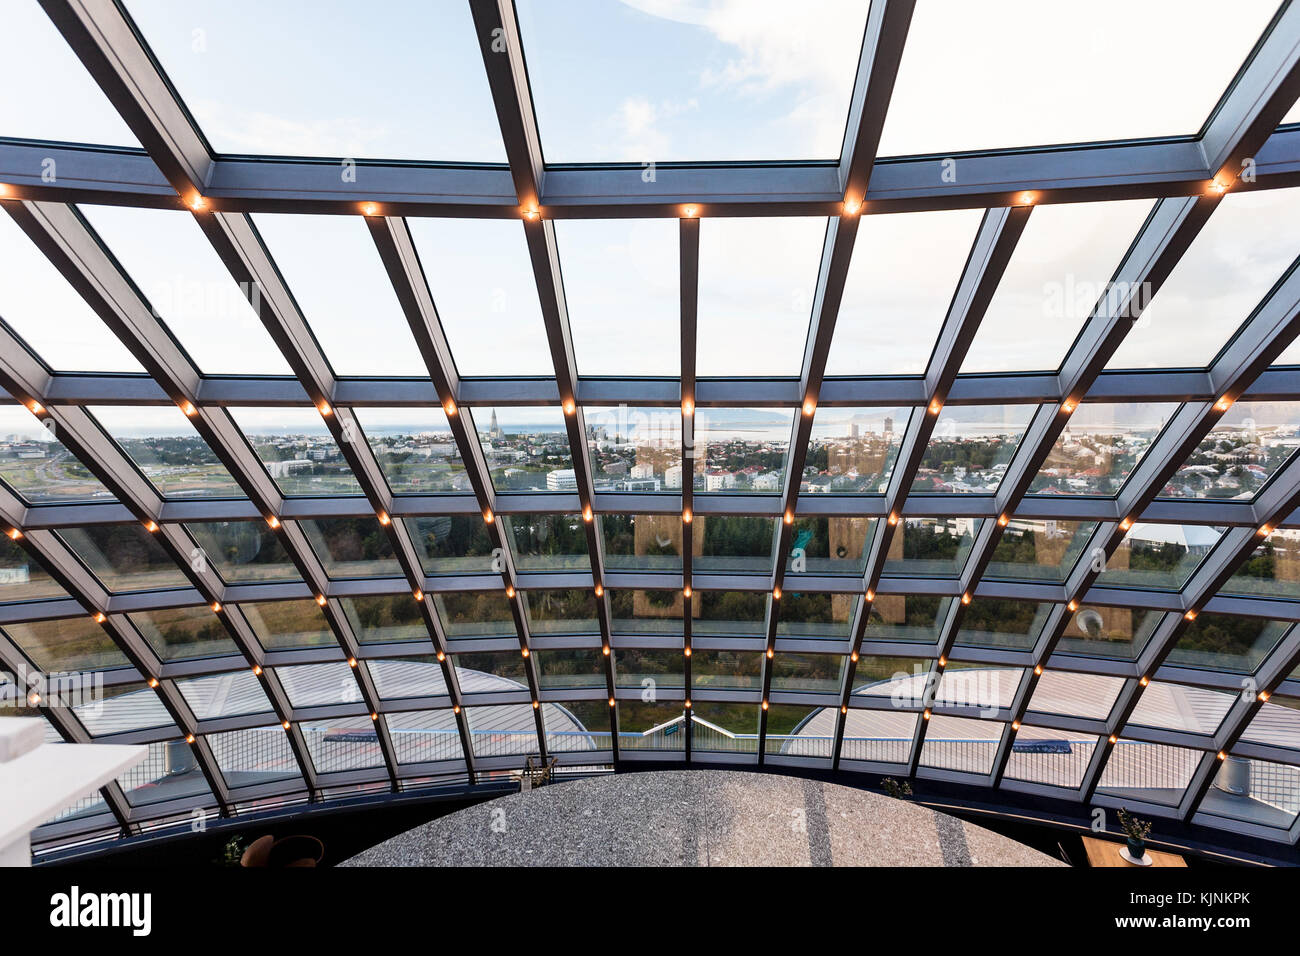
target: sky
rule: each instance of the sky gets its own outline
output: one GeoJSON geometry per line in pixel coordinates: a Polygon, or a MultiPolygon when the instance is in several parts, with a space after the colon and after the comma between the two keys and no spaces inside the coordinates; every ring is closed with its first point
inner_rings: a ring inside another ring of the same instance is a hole
{"type": "MultiPolygon", "coordinates": [[[[830,159],[839,153],[869,5],[859,0],[564,0],[517,0],[518,15],[544,153],[549,162],[830,159]]],[[[467,4],[402,1],[384,18],[345,0],[274,4],[242,0],[126,0],[126,6],[214,148],[221,152],[497,162],[505,158],[467,4]]],[[[1191,134],[1198,131],[1277,6],[1274,0],[1242,0],[1229,14],[1204,0],[1097,0],[1087,9],[1022,0],[919,0],[885,126],[882,154],[1050,144],[1103,137],[1191,134]]],[[[748,220],[706,219],[701,224],[698,375],[798,375],[827,223],[822,217],[748,220]]],[[[1152,206],[1147,200],[1036,208],[962,368],[963,372],[1055,370],[1152,206]]],[[[922,374],[978,229],[982,210],[864,216],[826,369],[829,375],[922,374]]],[[[557,221],[557,242],[580,375],[679,375],[678,229],[674,220],[557,221]]],[[[1228,197],[1111,364],[1116,368],[1206,363],[1214,356],[1300,249],[1297,190],[1228,197]]],[[[412,218],[410,229],[461,375],[551,374],[549,351],[520,222],[412,218]]],[[[334,369],[340,375],[424,375],[413,338],[368,233],[360,219],[258,213],[253,219],[334,369]]],[[[205,374],[286,374],[287,367],[188,214],[86,206],[82,212],[205,374]]],[[[43,95],[0,98],[0,134],[126,145],[136,142],[34,0],[14,0],[6,28],[23,38],[0,63],[0,83],[17,90],[40,75],[43,95]]],[[[6,217],[0,217],[0,315],[59,371],[139,371],[138,364],[6,217]]]]}

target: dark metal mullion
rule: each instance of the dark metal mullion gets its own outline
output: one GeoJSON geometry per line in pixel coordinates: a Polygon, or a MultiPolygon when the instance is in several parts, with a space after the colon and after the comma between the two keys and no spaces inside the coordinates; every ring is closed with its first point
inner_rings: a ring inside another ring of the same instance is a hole
{"type": "MultiPolygon", "coordinates": [[[[900,511],[917,472],[947,396],[1027,222],[1031,206],[987,210],[979,229],[926,370],[927,405],[913,411],[887,490],[888,519],[877,531],[878,544],[864,578],[865,592],[871,594],[879,581],[894,533],[902,533],[904,519],[900,511]]],[[[954,600],[940,625],[940,634],[925,692],[925,706],[929,705],[942,668],[938,661],[946,654],[959,627],[962,603],[954,600]]],[[[835,749],[839,754],[848,717],[843,710],[849,705],[857,666],[851,658],[847,665],[835,749]]],[[[925,734],[926,720],[918,721],[909,760],[908,775],[915,775],[925,734]]],[[[851,653],[858,652],[869,620],[871,602],[863,600],[851,653]]]]}
{"type": "MultiPolygon", "coordinates": [[[[693,633],[694,603],[704,599],[696,595],[694,577],[694,485],[696,454],[694,434],[697,405],[696,382],[698,334],[700,219],[691,217],[679,219],[679,295],[680,399],[682,434],[681,483],[681,556],[682,560],[684,691],[686,698],[690,699],[693,689],[693,633]]],[[[685,759],[689,764],[693,751],[693,720],[684,720],[685,759]]]]}
{"type": "MultiPolygon", "coordinates": [[[[1141,513],[1229,408],[1235,396],[1279,354],[1300,328],[1300,274],[1295,263],[1285,277],[1268,293],[1233,341],[1243,343],[1241,350],[1230,347],[1209,371],[1224,384],[1224,400],[1213,405],[1186,405],[1144,457],[1142,464],[1152,464],[1134,473],[1140,484],[1126,496],[1127,485],[1121,491],[1122,510],[1129,514],[1141,513]]],[[[1211,593],[1209,586],[1220,586],[1238,565],[1248,559],[1257,542],[1247,538],[1239,552],[1227,554],[1214,579],[1194,579],[1188,583],[1198,589],[1180,591],[1185,614],[1166,617],[1163,640],[1159,629],[1139,661],[1144,677],[1149,677],[1172,651],[1211,593]]],[[[1140,682],[1130,682],[1123,693],[1114,733],[1121,729],[1137,704],[1144,688],[1140,682]]],[[[1096,768],[1097,776],[1086,783],[1085,790],[1091,796],[1106,763],[1103,759],[1096,768]]],[[[1288,497],[1280,514],[1289,514],[1300,501],[1300,497],[1288,497]]],[[[1121,526],[1116,527],[1108,557],[1122,539],[1121,526]]]]}
{"type": "MultiPolygon", "coordinates": [[[[496,513],[496,502],[487,465],[469,409],[460,408],[460,382],[440,318],[406,220],[383,217],[367,217],[367,225],[436,392],[472,488],[480,516],[493,515],[493,520],[486,523],[488,538],[501,557],[502,588],[514,590],[516,582],[512,550],[496,513]]],[[[448,652],[448,642],[430,596],[426,593],[420,603],[423,617],[441,657],[445,681],[450,692],[468,773],[473,780],[476,771],[468,720],[453,662],[448,652]]],[[[521,595],[517,592],[509,600],[521,650],[529,644],[518,622],[526,622],[521,595]]]]}

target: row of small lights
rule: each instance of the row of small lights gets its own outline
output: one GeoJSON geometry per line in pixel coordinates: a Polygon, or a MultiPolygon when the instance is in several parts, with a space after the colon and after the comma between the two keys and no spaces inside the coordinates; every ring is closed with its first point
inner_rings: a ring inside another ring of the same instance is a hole
{"type": "MultiPolygon", "coordinates": [[[[862,210],[862,202],[847,198],[842,205],[844,215],[856,215],[862,210]]],[[[538,221],[541,213],[535,205],[521,207],[521,214],[527,221],[538,221]]],[[[361,214],[372,218],[380,213],[379,207],[372,201],[360,205],[361,214]]],[[[196,194],[189,202],[195,212],[203,211],[208,207],[205,197],[196,194]]],[[[186,417],[196,417],[197,409],[188,399],[178,404],[186,417]]],[[[1221,195],[1227,191],[1228,185],[1215,178],[1208,187],[1211,192],[1221,195]]],[[[1227,412],[1233,400],[1225,394],[1214,406],[1218,412],[1227,412]]],[[[802,404],[803,415],[810,416],[815,412],[816,402],[809,396],[802,404]]],[[[699,218],[699,207],[687,204],[682,210],[684,218],[699,218]]],[[[933,416],[938,416],[943,402],[937,397],[930,402],[927,410],[933,416]]],[[[442,407],[449,417],[458,414],[454,399],[448,398],[442,407]]],[[[1020,205],[1033,205],[1037,197],[1030,191],[1020,195],[1020,205]]],[[[694,402],[685,398],[682,403],[683,416],[693,416],[694,402]]],[[[316,406],[323,417],[331,416],[332,409],[328,402],[321,401],[316,406]]],[[[564,399],[563,409],[571,417],[577,410],[573,399],[564,399]]],[[[590,523],[593,519],[592,507],[586,503],[583,510],[583,521],[590,523]]],[[[381,525],[388,526],[392,520],[385,511],[375,514],[381,525]]],[[[16,542],[24,536],[20,529],[11,527],[7,535],[16,542]]],[[[38,416],[44,412],[43,406],[34,400],[29,403],[30,410],[38,416]]],[[[142,522],[147,531],[154,533],[160,529],[153,519],[142,522]]],[[[1068,399],[1060,406],[1067,415],[1075,409],[1076,403],[1068,399]]],[[[280,522],[274,514],[265,519],[272,529],[280,528],[280,522]]],[[[1132,526],[1132,518],[1125,518],[1118,526],[1126,532],[1132,526]]],[[[484,509],[484,522],[491,524],[495,517],[490,509],[484,509]]],[[[682,512],[682,523],[690,524],[692,517],[690,509],[682,512]]],[[[998,518],[998,526],[1005,527],[1011,519],[1005,513],[998,518]]],[[[892,527],[898,523],[898,514],[891,511],[887,521],[892,527]]],[[[1264,538],[1273,530],[1266,524],[1257,531],[1264,538]]],[[[316,603],[323,607],[328,603],[324,594],[317,594],[316,603]]],[[[98,624],[106,621],[105,614],[97,611],[93,617],[98,624]]],[[[1194,620],[1198,613],[1192,608],[1183,615],[1188,620],[1194,620]]],[[[971,604],[971,594],[967,592],[960,597],[963,605],[971,604]]],[[[784,516],[785,524],[792,524],[794,516],[788,509],[784,516]]],[[[781,589],[775,586],[772,591],[773,600],[780,600],[781,589]]],[[[416,601],[423,601],[423,590],[416,589],[413,595],[416,601]]],[[[603,587],[597,583],[594,590],[597,597],[603,596],[603,587]]],[[[212,602],[212,610],[218,614],[223,606],[218,602],[212,602]]],[[[0,197],[8,194],[8,186],[0,183],[0,197]]],[[[1072,612],[1078,608],[1077,602],[1071,600],[1067,606],[1072,612]]],[[[691,597],[691,587],[684,586],[683,597],[691,597]]],[[[514,587],[507,586],[507,596],[514,598],[514,587]]],[[[870,589],[865,596],[868,603],[875,598],[870,589]]],[[[922,714],[929,721],[932,712],[927,707],[922,714]]],[[[349,667],[356,668],[356,658],[349,658],[349,667]]],[[[263,668],[255,664],[254,673],[260,676],[263,668]]],[[[1268,692],[1261,692],[1258,699],[1267,701],[1268,692]]],[[[1042,675],[1042,666],[1035,666],[1035,675],[1042,675]]],[[[157,679],[150,678],[150,687],[158,686],[157,679]]],[[[603,654],[610,655],[610,646],[604,645],[603,654]]],[[[526,659],[530,654],[526,646],[521,652],[526,659]]],[[[1019,730],[1019,721],[1013,721],[1013,730],[1019,730]]],[[[187,742],[194,743],[194,735],[187,735],[187,742]]],[[[1145,687],[1149,680],[1144,676],[1140,682],[1145,687]]],[[[858,655],[854,650],[850,657],[856,662],[858,655]]],[[[765,699],[761,707],[766,711],[769,705],[765,699]]],[[[439,650],[437,659],[444,660],[444,654],[439,650]]],[[[941,668],[947,661],[942,656],[939,662],[941,668]]],[[[692,651],[687,647],[683,653],[689,657],[692,651]]],[[[532,706],[537,709],[540,703],[534,699],[532,706]]],[[[284,721],[284,729],[289,730],[290,722],[284,721]]],[[[614,707],[615,699],[611,696],[609,706],[614,707]]],[[[769,648],[766,655],[771,658],[774,652],[769,648]]],[[[1218,759],[1225,759],[1225,753],[1219,752],[1218,759]]],[[[847,706],[841,706],[841,713],[847,713],[847,706]]],[[[377,713],[371,713],[371,720],[377,720],[377,713]]],[[[1109,739],[1113,743],[1117,740],[1113,734],[1109,739]]],[[[452,709],[459,715],[459,705],[452,709]]],[[[688,699],[684,706],[691,706],[688,699]]]]}

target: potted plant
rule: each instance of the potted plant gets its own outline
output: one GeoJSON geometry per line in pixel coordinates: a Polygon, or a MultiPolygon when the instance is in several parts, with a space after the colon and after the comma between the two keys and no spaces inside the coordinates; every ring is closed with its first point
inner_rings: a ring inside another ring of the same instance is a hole
{"type": "Polygon", "coordinates": [[[881,778],[881,785],[887,795],[896,799],[905,799],[912,796],[913,792],[910,782],[905,780],[900,782],[890,777],[881,778]]]}
{"type": "Polygon", "coordinates": [[[1118,812],[1118,818],[1127,838],[1128,853],[1133,860],[1142,860],[1145,854],[1145,840],[1151,829],[1152,823],[1134,816],[1128,812],[1126,808],[1120,808],[1118,812]]]}

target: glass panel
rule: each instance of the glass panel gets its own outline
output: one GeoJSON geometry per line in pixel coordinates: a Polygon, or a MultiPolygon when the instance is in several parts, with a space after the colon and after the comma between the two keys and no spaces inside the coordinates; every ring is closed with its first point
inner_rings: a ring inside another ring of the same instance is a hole
{"type": "Polygon", "coordinates": [[[742,703],[695,701],[690,712],[691,720],[691,745],[694,752],[756,753],[758,748],[758,737],[760,710],[754,703],[742,703]]]}
{"type": "Polygon", "coordinates": [[[318,773],[325,773],[383,767],[384,761],[376,727],[368,717],[346,717],[320,721],[302,722],[300,728],[306,743],[310,760],[318,773]]]}
{"type": "MultiPolygon", "coordinates": [[[[847,715],[840,759],[905,764],[910,758],[919,713],[903,711],[881,711],[850,708],[847,715]]],[[[835,719],[833,709],[823,709],[805,726],[805,730],[825,736],[833,733],[833,727],[827,722],[835,719]]]]}
{"type": "Polygon", "coordinates": [[[116,206],[83,205],[78,208],[150,304],[154,315],[161,319],[201,372],[209,374],[292,375],[292,371],[249,302],[249,288],[241,288],[232,278],[192,215],[183,212],[116,206]]]}
{"type": "Polygon", "coordinates": [[[678,376],[680,371],[679,225],[672,219],[622,219],[604,220],[560,220],[554,223],[564,279],[564,290],[577,367],[580,375],[637,375],[678,376]],[[612,316],[617,316],[617,334],[609,327],[612,316]]]}
{"type": "Polygon", "coordinates": [[[142,681],[102,688],[92,701],[72,705],[72,710],[91,736],[95,737],[161,727],[175,730],[172,719],[156,693],[142,681]]]}
{"type": "Polygon", "coordinates": [[[229,412],[281,492],[288,496],[361,495],[361,488],[316,408],[281,408],[229,408],[229,412]]]}
{"type": "MultiPolygon", "coordinates": [[[[614,634],[654,634],[683,635],[684,594],[679,589],[647,590],[628,590],[620,589],[609,591],[610,601],[611,627],[614,634]]],[[[698,592],[692,596],[693,608],[703,599],[703,595],[698,592]]]]}
{"type": "Polygon", "coordinates": [[[193,748],[182,737],[172,740],[150,743],[147,755],[143,762],[135,765],[117,778],[128,803],[135,807],[200,796],[211,796],[210,788],[199,765],[193,748]]]}
{"type": "Polygon", "coordinates": [[[923,595],[877,595],[871,607],[864,639],[870,641],[900,641],[933,643],[937,641],[939,627],[946,616],[951,598],[923,595]]]}
{"type": "Polygon", "coordinates": [[[625,405],[617,407],[585,407],[583,411],[596,491],[623,492],[655,492],[681,489],[682,433],[680,412],[676,409],[632,408],[625,405]]]}
{"type": "Polygon", "coordinates": [[[130,613],[126,615],[162,661],[170,661],[240,654],[239,647],[231,638],[220,618],[207,605],[191,607],[172,608],[130,613]]]}
{"type": "Polygon", "coordinates": [[[1028,650],[1033,647],[1054,605],[1047,603],[975,597],[967,607],[954,644],[960,646],[974,646],[1008,648],[1028,650]]]}
{"type": "Polygon", "coordinates": [[[911,408],[844,408],[824,406],[816,409],[800,493],[861,494],[884,494],[911,414],[911,408]]]}
{"type": "Polygon", "coordinates": [[[929,721],[920,756],[920,765],[970,773],[985,774],[990,773],[1005,723],[935,714],[929,721]]]}
{"type": "Polygon", "coordinates": [[[48,672],[66,672],[115,668],[129,666],[129,662],[116,645],[107,631],[87,616],[66,619],[5,625],[4,631],[25,654],[42,670],[48,672]]]}
{"type": "Polygon", "coordinates": [[[128,0],[126,6],[211,143],[218,152],[450,161],[503,162],[505,157],[469,9],[456,5],[412,6],[401,9],[401,30],[348,3],[331,0],[315,5],[309,23],[289,9],[269,10],[257,2],[198,2],[179,8],[165,0],[128,0]],[[349,61],[351,75],[384,75],[382,87],[358,84],[332,66],[349,61]]]}
{"type": "Polygon", "coordinates": [[[464,708],[467,719],[473,752],[476,757],[505,756],[538,753],[537,728],[533,708],[528,704],[464,708]]]}
{"type": "Polygon", "coordinates": [[[921,706],[931,667],[928,658],[910,658],[861,655],[855,666],[853,695],[890,697],[898,707],[907,704],[921,706]]]}
{"type": "Polygon", "coordinates": [[[462,760],[464,755],[456,716],[451,709],[442,709],[385,715],[393,745],[396,759],[399,764],[408,764],[448,760],[462,760]]]}
{"type": "Polygon", "coordinates": [[[516,569],[523,571],[591,570],[591,562],[588,554],[585,523],[579,514],[517,514],[500,516],[501,527],[515,560],[516,569]]]}
{"type": "Polygon", "coordinates": [[[1074,411],[1029,489],[1030,494],[1083,495],[1115,496],[1179,406],[1175,403],[1116,404],[1110,403],[1084,403],[1074,411]]]}
{"type": "Polygon", "coordinates": [[[1098,580],[1104,586],[1111,586],[1176,590],[1182,587],[1202,560],[1219,540],[1221,533],[1217,528],[1197,525],[1174,525],[1135,523],[1107,562],[1106,568],[1098,580]]]}
{"type": "Polygon", "coordinates": [[[353,669],[344,662],[324,663],[275,668],[275,673],[280,679],[291,706],[297,708],[356,702],[361,699],[360,689],[353,669]]]}
{"type": "Polygon", "coordinates": [[[761,652],[723,650],[719,651],[695,650],[691,657],[692,684],[695,689],[716,690],[761,690],[763,657],[761,652]]]}
{"type": "Polygon", "coordinates": [[[1057,370],[1098,301],[1119,301],[1126,290],[1109,286],[1112,276],[1154,205],[1151,199],[1125,201],[1045,205],[1033,211],[962,365],[962,373],[1057,370]]]}
{"type": "Polygon", "coordinates": [[[235,584],[298,580],[301,576],[276,534],[263,520],[188,524],[184,526],[202,550],[202,557],[215,568],[225,582],[235,584]]]}
{"type": "Polygon", "coordinates": [[[1030,711],[1100,720],[1107,718],[1125,682],[1121,677],[1079,673],[1048,669],[1040,676],[1028,707],[1030,711]]]}
{"type": "Polygon", "coordinates": [[[1070,731],[1022,725],[1013,742],[1005,773],[1007,778],[1076,790],[1080,787],[1097,745],[1097,736],[1070,731]]]}
{"type": "Polygon", "coordinates": [[[300,526],[330,578],[348,578],[399,575],[403,572],[395,557],[386,531],[376,518],[366,516],[301,521],[300,526]]]}
{"type": "MultiPolygon", "coordinates": [[[[1300,252],[1300,188],[1234,193],[1226,195],[1108,363],[1107,368],[1204,367],[1212,361],[1300,252]]],[[[1288,363],[1288,352],[1277,360],[1288,363]]]]}
{"type": "Polygon", "coordinates": [[[982,217],[982,210],[948,210],[861,217],[826,368],[826,375],[923,375],[967,260],[982,217]]]}
{"type": "MultiPolygon", "coordinates": [[[[8,215],[0,219],[0,259],[4,264],[4,275],[8,281],[0,282],[0,316],[47,365],[57,371],[116,372],[143,372],[142,368],[129,351],[8,215]]],[[[7,96],[0,110],[6,110],[10,103],[31,98],[19,96],[7,96]]],[[[50,108],[50,102],[42,96],[43,109],[50,108]]],[[[7,57],[0,71],[14,60],[7,57]]],[[[60,46],[67,50],[66,44],[60,39],[60,46]]]]}
{"type": "Polygon", "coordinates": [[[434,604],[447,639],[517,636],[511,605],[502,591],[485,592],[452,592],[433,595],[434,604]]]}
{"type": "Polygon", "coordinates": [[[153,535],[137,524],[118,525],[90,525],[62,530],[59,534],[68,546],[110,591],[143,590],[186,586],[190,582],[153,535]]]}
{"type": "Polygon", "coordinates": [[[678,515],[603,514],[596,518],[602,536],[604,564],[607,570],[649,571],[681,571],[683,566],[681,557],[682,523],[678,515]]]}
{"type": "Polygon", "coordinates": [[[1119,797],[1169,806],[1178,805],[1203,755],[1201,751],[1172,746],[1121,739],[1114,747],[1104,766],[1097,792],[1119,797]]]}
{"type": "Polygon", "coordinates": [[[1285,830],[1291,826],[1300,812],[1300,768],[1293,766],[1231,755],[1220,765],[1213,784],[1206,793],[1198,809],[1198,813],[1239,820],[1254,824],[1285,830]]]}
{"type": "Polygon", "coordinates": [[[240,607],[261,644],[268,650],[281,650],[302,647],[337,646],[337,641],[321,609],[314,600],[292,600],[287,601],[240,603],[240,607]]]}
{"type": "Polygon", "coordinates": [[[524,230],[519,221],[484,219],[440,219],[420,217],[407,220],[457,370],[461,376],[555,375],[524,230]]]}
{"type": "Polygon", "coordinates": [[[218,768],[231,788],[253,786],[291,778],[300,778],[301,771],[287,734],[278,726],[272,727],[252,728],[205,736],[214,755],[218,768]]]}
{"type": "Polygon", "coordinates": [[[1161,492],[1161,497],[1252,499],[1296,449],[1300,423],[1300,402],[1236,402],[1218,421],[1161,492]]]}
{"type": "Polygon", "coordinates": [[[985,577],[1064,583],[1097,527],[1097,523],[1050,519],[1011,519],[1005,528],[985,572],[985,577]]]}
{"type": "Polygon", "coordinates": [[[697,347],[697,374],[701,376],[799,376],[827,223],[823,218],[709,218],[700,223],[697,347]]]}
{"type": "Polygon", "coordinates": [[[1201,614],[1190,624],[1166,659],[1167,664],[1240,673],[1253,673],[1291,626],[1291,622],[1216,614],[1201,614]]]}
{"type": "Polygon", "coordinates": [[[685,712],[681,701],[665,702],[651,702],[628,700],[619,700],[617,704],[618,712],[619,746],[621,750],[639,750],[680,751],[684,750],[685,733],[684,728],[685,712]]]}
{"type": "Polygon", "coordinates": [[[773,554],[777,519],[746,516],[701,515],[694,518],[693,542],[699,550],[693,561],[693,569],[697,572],[732,572],[770,574],[774,569],[773,554]]]}
{"type": "Polygon", "coordinates": [[[896,533],[891,538],[883,574],[898,576],[939,577],[955,577],[959,575],[970,552],[982,521],[971,518],[916,518],[908,517],[903,519],[902,534],[896,533]]]}
{"type": "Polygon", "coordinates": [[[113,496],[70,451],[56,439],[53,428],[48,429],[25,408],[15,405],[0,406],[0,478],[29,503],[67,503],[83,501],[112,501],[113,496]]]}
{"type": "Polygon", "coordinates": [[[306,321],[334,372],[344,376],[428,376],[428,369],[418,351],[392,285],[362,217],[258,213],[252,219],[301,310],[306,321]]]}
{"type": "Polygon", "coordinates": [[[407,658],[367,660],[367,665],[379,697],[385,700],[440,696],[448,693],[442,665],[434,654],[407,658]]]}
{"type": "Polygon", "coordinates": [[[781,652],[773,656],[771,690],[807,693],[840,694],[843,688],[843,676],[847,658],[842,654],[809,654],[781,652]]]}
{"type": "Polygon", "coordinates": [[[694,488],[696,492],[719,493],[780,493],[784,485],[788,451],[795,409],[697,409],[695,415],[695,461],[694,488]]]}
{"type": "Polygon", "coordinates": [[[533,652],[539,675],[539,685],[542,690],[599,687],[606,687],[604,656],[599,648],[582,648],[567,650],[537,650],[533,652]]]}
{"type": "Polygon", "coordinates": [[[353,411],[393,494],[424,494],[450,492],[472,493],[472,488],[457,446],[451,434],[445,412],[439,407],[424,407],[417,409],[391,408],[360,408],[353,411]]]}
{"type": "Polygon", "coordinates": [[[1260,708],[1247,727],[1242,736],[1243,740],[1296,750],[1300,750],[1300,698],[1274,694],[1260,708]]]}
{"type": "Polygon", "coordinates": [[[528,690],[528,662],[519,650],[511,651],[453,654],[451,659],[462,694],[476,694],[528,690]]]}
{"type": "Polygon", "coordinates": [[[1133,661],[1137,659],[1163,618],[1163,611],[1090,605],[1082,607],[1072,615],[1055,650],[1063,654],[1133,661]]]}
{"type": "Polygon", "coordinates": [[[138,147],[138,141],[44,11],[37,4],[8,4],[5,13],[5,31],[12,41],[11,49],[0,64],[0,86],[13,92],[0,103],[0,127],[6,136],[59,141],[138,147]],[[18,95],[20,91],[31,90],[32,76],[43,75],[47,70],[51,75],[41,83],[38,95],[18,95]]]}
{"type": "Polygon", "coordinates": [[[517,6],[543,148],[548,162],[720,160],[838,159],[868,11],[865,3],[846,8],[821,2],[793,8],[778,4],[747,4],[741,12],[722,6],[613,5],[590,0],[560,5],[527,0],[517,6]],[[590,36],[604,36],[606,42],[593,51],[590,36]]]}
{"type": "Polygon", "coordinates": [[[1135,5],[1116,0],[1101,0],[1086,8],[1045,8],[1032,0],[1000,0],[996,3],[975,5],[920,4],[913,17],[880,146],[880,155],[935,153],[1161,136],[1197,134],[1277,8],[1267,0],[1242,5],[1241,16],[1221,30],[1207,30],[1203,17],[1171,18],[1163,5],[1135,5]],[[1115,40],[1107,25],[1122,22],[1134,36],[1151,37],[1137,63],[1115,40]],[[984,53],[1010,43],[1024,52],[1012,62],[990,64],[984,53]],[[962,81],[943,85],[934,80],[939,68],[962,81]]]}
{"type": "Polygon", "coordinates": [[[15,602],[68,596],[63,588],[51,578],[42,565],[18,545],[6,537],[0,537],[0,602],[15,602]]]}
{"type": "Polygon", "coordinates": [[[524,607],[531,633],[535,635],[554,634],[589,633],[599,631],[595,598],[592,591],[584,589],[563,590],[533,590],[524,592],[524,607]]]}
{"type": "Polygon", "coordinates": [[[713,636],[765,636],[765,621],[770,594],[763,592],[720,591],[695,591],[692,597],[692,632],[696,637],[713,636]]]}
{"type": "Polygon", "coordinates": [[[493,546],[483,519],[478,514],[410,518],[404,519],[424,572],[430,575],[484,572],[493,570],[493,546]]]}
{"type": "MultiPolygon", "coordinates": [[[[876,527],[877,519],[861,517],[814,517],[795,519],[790,551],[787,557],[787,572],[796,575],[803,572],[814,574],[839,574],[860,576],[865,572],[866,562],[876,527]]],[[[787,578],[791,585],[798,580],[787,578]]]]}
{"type": "Polygon", "coordinates": [[[784,590],[777,604],[779,613],[776,634],[781,637],[811,640],[846,641],[851,637],[851,627],[859,595],[800,592],[784,590]]]}
{"type": "Polygon", "coordinates": [[[420,612],[420,605],[411,595],[402,594],[341,599],[340,603],[360,645],[430,640],[430,633],[420,612]]]}
{"type": "Polygon", "coordinates": [[[637,689],[653,693],[660,689],[680,689],[684,687],[684,670],[685,658],[682,650],[660,650],[633,648],[615,648],[613,652],[615,657],[615,673],[616,687],[637,689]]]}
{"type": "Polygon", "coordinates": [[[272,706],[257,677],[247,669],[227,673],[177,680],[176,686],[198,719],[205,720],[272,711],[272,706]]]}
{"type": "Polygon", "coordinates": [[[577,486],[563,412],[559,407],[520,407],[500,409],[504,424],[499,424],[498,409],[491,409],[486,430],[480,420],[485,409],[473,414],[472,421],[478,422],[477,431],[495,489],[498,493],[532,491],[576,492],[577,486]]]}
{"type": "Polygon", "coordinates": [[[947,406],[943,408],[922,458],[911,493],[964,493],[991,494],[995,493],[1020,440],[1036,409],[1034,405],[1006,405],[1002,406],[947,406]]]}
{"type": "Polygon", "coordinates": [[[86,409],[96,418],[101,426],[121,447],[141,471],[166,498],[216,497],[245,497],[242,490],[206,442],[195,430],[183,412],[175,406],[90,406],[86,409]]]}
{"type": "Polygon", "coordinates": [[[1239,567],[1222,589],[1222,593],[1277,598],[1300,599],[1300,530],[1280,529],[1269,534],[1246,562],[1239,567]]]}
{"type": "Polygon", "coordinates": [[[980,708],[981,716],[994,717],[998,709],[1010,709],[1024,673],[1023,669],[954,661],[950,660],[942,672],[935,692],[934,703],[939,706],[968,707],[980,708]]]}
{"type": "Polygon", "coordinates": [[[562,703],[544,703],[541,708],[548,752],[564,752],[611,750],[611,743],[610,720],[611,710],[605,701],[583,700],[562,703]]]}
{"type": "Polygon", "coordinates": [[[1211,736],[1215,733],[1234,702],[1235,695],[1198,687],[1152,680],[1142,693],[1129,719],[1130,724],[1211,736]]]}

